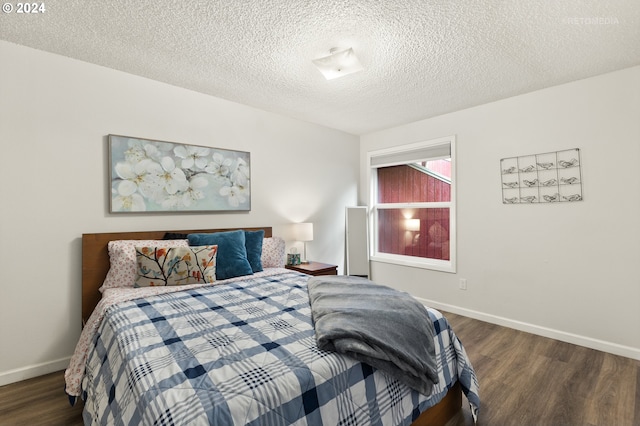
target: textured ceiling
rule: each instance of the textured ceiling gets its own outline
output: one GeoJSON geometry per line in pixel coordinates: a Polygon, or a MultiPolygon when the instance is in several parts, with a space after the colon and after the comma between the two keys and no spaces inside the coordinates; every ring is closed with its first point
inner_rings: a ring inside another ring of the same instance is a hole
{"type": "Polygon", "coordinates": [[[361,134],[640,64],[640,0],[465,0],[461,1],[429,0],[228,0],[224,1],[128,0],[45,0],[46,13],[27,15],[0,13],[0,39],[82,60],[356,134],[361,134]],[[327,54],[332,47],[353,47],[365,70],[336,80],[326,81],[310,61],[327,54]]]}

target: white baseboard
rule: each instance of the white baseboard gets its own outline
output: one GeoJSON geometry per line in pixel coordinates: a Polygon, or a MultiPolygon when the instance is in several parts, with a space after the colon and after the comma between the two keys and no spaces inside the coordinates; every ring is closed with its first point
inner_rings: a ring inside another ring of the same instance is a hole
{"type": "Polygon", "coordinates": [[[506,318],[464,308],[456,306],[416,297],[420,302],[427,306],[498,325],[565,342],[637,360],[640,360],[640,349],[566,332],[506,318]]]}
{"type": "MultiPolygon", "coordinates": [[[[32,378],[66,369],[68,367],[70,360],[70,356],[56,360],[29,366],[4,372],[0,372],[0,386],[9,384],[32,378]]],[[[61,388],[63,385],[61,382],[61,388]]]]}

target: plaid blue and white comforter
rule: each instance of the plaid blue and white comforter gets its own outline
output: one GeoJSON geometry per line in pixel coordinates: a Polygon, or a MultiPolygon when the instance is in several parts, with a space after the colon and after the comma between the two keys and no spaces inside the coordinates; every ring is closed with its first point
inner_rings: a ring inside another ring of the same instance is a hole
{"type": "Polygon", "coordinates": [[[311,317],[306,283],[308,276],[290,272],[278,275],[154,296],[122,303],[109,308],[94,340],[95,344],[89,353],[83,387],[85,401],[84,424],[145,425],[379,425],[409,425],[423,411],[439,402],[456,380],[460,381],[474,412],[479,405],[477,379],[462,345],[440,313],[429,308],[436,330],[436,354],[440,381],[429,396],[422,395],[375,369],[339,354],[322,351],[317,346],[311,317]]]}

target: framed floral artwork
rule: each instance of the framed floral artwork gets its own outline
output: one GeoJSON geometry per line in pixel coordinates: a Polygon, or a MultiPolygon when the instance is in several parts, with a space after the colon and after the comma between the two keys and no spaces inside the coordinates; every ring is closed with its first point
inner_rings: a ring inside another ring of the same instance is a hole
{"type": "Polygon", "coordinates": [[[109,135],[108,140],[109,149],[110,191],[110,213],[137,212],[162,212],[247,211],[251,210],[250,177],[250,153],[247,152],[114,135],[109,135]]]}

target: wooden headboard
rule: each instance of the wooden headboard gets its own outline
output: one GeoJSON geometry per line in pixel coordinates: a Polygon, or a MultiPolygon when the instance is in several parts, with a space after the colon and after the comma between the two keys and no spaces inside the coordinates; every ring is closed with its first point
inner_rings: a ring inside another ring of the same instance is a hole
{"type": "Polygon", "coordinates": [[[272,227],[258,227],[254,228],[236,228],[193,230],[174,230],[131,232],[101,233],[82,234],[82,320],[84,325],[101,298],[99,290],[105,279],[110,266],[108,250],[108,242],[114,240],[142,240],[153,239],[162,240],[166,232],[187,234],[192,233],[205,233],[229,231],[240,229],[252,231],[259,230],[265,230],[265,237],[272,237],[272,227]]]}

